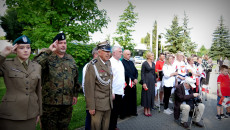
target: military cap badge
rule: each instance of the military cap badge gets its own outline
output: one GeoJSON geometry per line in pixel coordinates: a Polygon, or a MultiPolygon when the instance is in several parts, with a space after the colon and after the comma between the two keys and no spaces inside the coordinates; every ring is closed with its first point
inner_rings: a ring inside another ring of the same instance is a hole
{"type": "Polygon", "coordinates": [[[56,40],[60,41],[61,40],[65,40],[66,38],[64,33],[60,33],[58,34],[54,37],[53,42],[57,41],[56,40]]]}
{"type": "Polygon", "coordinates": [[[99,50],[100,49],[104,51],[111,51],[111,49],[110,45],[108,41],[103,41],[105,42],[102,42],[97,45],[97,49],[99,50]]]}
{"type": "Polygon", "coordinates": [[[25,35],[18,37],[13,43],[13,45],[18,44],[31,44],[31,42],[29,38],[25,35]]]}

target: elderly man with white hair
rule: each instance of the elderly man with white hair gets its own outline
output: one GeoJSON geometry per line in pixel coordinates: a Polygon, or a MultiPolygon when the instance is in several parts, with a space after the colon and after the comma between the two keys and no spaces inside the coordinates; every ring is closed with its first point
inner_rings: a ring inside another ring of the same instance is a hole
{"type": "Polygon", "coordinates": [[[199,94],[197,93],[193,93],[192,88],[196,88],[195,83],[193,79],[189,77],[186,77],[185,81],[181,84],[176,87],[175,96],[174,116],[175,121],[176,120],[179,120],[180,114],[180,110],[182,113],[181,120],[181,124],[184,128],[189,129],[188,120],[190,110],[196,111],[195,112],[195,117],[193,120],[193,124],[194,124],[199,127],[203,127],[203,126],[200,122],[202,116],[205,108],[204,104],[199,102],[195,99],[199,99],[199,94]]]}
{"type": "Polygon", "coordinates": [[[112,69],[113,77],[112,87],[113,101],[113,108],[111,112],[110,123],[109,129],[112,130],[117,130],[117,119],[120,112],[121,107],[120,107],[122,103],[122,96],[124,95],[125,79],[125,74],[124,67],[120,59],[122,55],[122,48],[118,46],[114,46],[112,49],[112,57],[110,59],[112,69]]]}
{"type": "Polygon", "coordinates": [[[124,119],[125,117],[132,116],[137,116],[137,102],[136,85],[138,82],[137,77],[138,79],[138,72],[134,64],[130,59],[131,55],[131,52],[128,50],[124,50],[123,54],[124,58],[122,60],[123,66],[124,64],[125,74],[125,79],[126,85],[124,90],[125,96],[123,98],[122,102],[122,106],[120,115],[120,119],[124,119]]]}

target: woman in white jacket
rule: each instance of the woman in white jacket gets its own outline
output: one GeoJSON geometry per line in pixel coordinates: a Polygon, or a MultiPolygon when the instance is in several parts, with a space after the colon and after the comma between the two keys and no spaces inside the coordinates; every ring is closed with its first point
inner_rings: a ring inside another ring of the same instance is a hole
{"type": "Polygon", "coordinates": [[[174,57],[172,55],[168,55],[166,58],[166,60],[162,70],[163,70],[163,74],[164,74],[162,83],[163,81],[164,93],[164,101],[163,99],[164,105],[164,113],[169,115],[173,113],[173,111],[168,108],[169,100],[170,95],[171,97],[171,90],[175,84],[175,79],[178,74],[177,70],[176,69],[174,65],[173,67],[173,61],[174,57]]]}

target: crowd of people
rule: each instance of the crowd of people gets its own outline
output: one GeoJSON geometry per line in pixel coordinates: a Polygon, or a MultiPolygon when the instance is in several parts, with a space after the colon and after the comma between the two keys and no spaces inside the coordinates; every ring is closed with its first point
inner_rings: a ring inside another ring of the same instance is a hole
{"type": "MultiPolygon", "coordinates": [[[[203,90],[206,92],[210,88],[209,83],[210,72],[212,71],[213,64],[211,59],[207,55],[198,58],[195,54],[190,57],[185,57],[181,51],[176,54],[165,54],[161,53],[158,60],[154,61],[154,54],[149,51],[146,55],[147,60],[141,65],[141,80],[138,82],[138,72],[131,58],[131,50],[126,50],[122,51],[122,48],[118,46],[111,47],[108,41],[100,42],[93,50],[92,55],[93,59],[86,64],[83,69],[83,77],[82,86],[86,103],[86,116],[85,129],[90,130],[118,130],[117,125],[118,118],[123,119],[130,116],[138,116],[137,111],[137,84],[142,84],[141,97],[141,106],[144,107],[144,114],[147,118],[153,116],[150,111],[164,105],[164,109],[163,113],[169,115],[174,114],[175,121],[179,122],[185,128],[189,128],[188,120],[190,112],[194,113],[192,121],[196,126],[203,127],[203,125],[200,121],[206,106],[202,102],[203,90]],[[169,106],[169,102],[173,102],[173,111],[169,106]]],[[[0,76],[4,77],[6,88],[6,92],[0,105],[0,129],[15,129],[20,130],[29,129],[33,130],[36,129],[36,123],[40,121],[42,130],[64,130],[68,128],[72,115],[73,105],[77,104],[77,99],[80,88],[78,81],[78,71],[76,63],[72,56],[66,53],[67,47],[65,33],[59,33],[54,37],[53,42],[48,48],[44,49],[31,61],[29,58],[31,51],[31,43],[29,38],[24,35],[18,38],[14,41],[13,46],[8,46],[1,52],[0,59],[0,76]],[[10,53],[17,53],[16,57],[12,59],[5,59],[10,53]]],[[[224,115],[222,101],[230,98],[229,65],[220,65],[220,74],[217,80],[218,86],[217,95],[217,119],[226,118],[230,115],[230,107],[228,107],[224,115]]],[[[208,98],[204,96],[206,101],[208,98]]]]}

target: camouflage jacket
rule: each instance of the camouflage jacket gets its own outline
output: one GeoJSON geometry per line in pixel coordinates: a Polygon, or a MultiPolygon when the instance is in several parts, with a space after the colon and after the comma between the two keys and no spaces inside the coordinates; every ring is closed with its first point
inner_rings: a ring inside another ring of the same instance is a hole
{"type": "Polygon", "coordinates": [[[75,63],[75,61],[71,55],[67,54],[65,54],[63,58],[58,57],[55,53],[53,53],[49,50],[45,50],[47,51],[42,52],[33,59],[38,62],[42,67],[42,92],[43,104],[52,105],[72,105],[73,97],[77,97],[80,87],[78,83],[78,72],[77,67],[75,63]]]}

